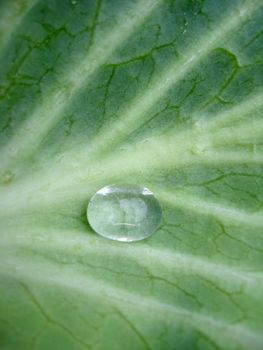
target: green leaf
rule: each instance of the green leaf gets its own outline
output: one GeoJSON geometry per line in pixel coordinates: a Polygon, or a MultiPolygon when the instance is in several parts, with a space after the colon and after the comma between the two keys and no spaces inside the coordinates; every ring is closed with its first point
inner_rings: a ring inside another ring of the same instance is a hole
{"type": "Polygon", "coordinates": [[[0,348],[4,350],[72,350],[79,349],[110,350],[263,349],[263,344],[263,235],[263,87],[263,51],[262,38],[263,8],[261,0],[180,0],[176,1],[156,0],[2,0],[0,4],[0,219],[1,232],[0,239],[0,348]],[[144,185],[153,191],[161,203],[163,218],[160,228],[153,236],[141,242],[126,244],[104,239],[92,231],[87,222],[86,209],[89,199],[100,188],[109,184],[125,182],[144,185]]]}

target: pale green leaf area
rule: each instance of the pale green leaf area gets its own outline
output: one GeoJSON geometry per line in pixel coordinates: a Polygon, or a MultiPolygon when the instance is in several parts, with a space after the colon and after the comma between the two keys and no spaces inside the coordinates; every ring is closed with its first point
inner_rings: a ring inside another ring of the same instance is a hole
{"type": "Polygon", "coordinates": [[[260,0],[15,0],[0,0],[0,254],[0,350],[7,350],[229,350],[263,350],[263,60],[263,4],[260,0]],[[120,243],[102,238],[92,231],[87,222],[86,209],[89,199],[99,188],[114,183],[127,183],[145,186],[154,192],[162,207],[163,217],[160,228],[148,239],[135,243],[120,243]]]}

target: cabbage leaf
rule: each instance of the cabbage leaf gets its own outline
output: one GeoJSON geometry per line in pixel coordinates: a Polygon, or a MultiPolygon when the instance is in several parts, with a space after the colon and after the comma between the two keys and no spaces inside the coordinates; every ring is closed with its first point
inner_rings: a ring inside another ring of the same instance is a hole
{"type": "Polygon", "coordinates": [[[0,224],[0,348],[4,350],[83,350],[162,350],[263,349],[263,344],[263,140],[263,61],[263,5],[261,0],[35,0],[1,0],[0,5],[0,224]],[[161,226],[153,236],[141,242],[123,243],[107,240],[94,233],[87,223],[86,210],[89,199],[99,188],[113,183],[131,183],[144,185],[154,192],[162,206],[163,216],[161,226]]]}

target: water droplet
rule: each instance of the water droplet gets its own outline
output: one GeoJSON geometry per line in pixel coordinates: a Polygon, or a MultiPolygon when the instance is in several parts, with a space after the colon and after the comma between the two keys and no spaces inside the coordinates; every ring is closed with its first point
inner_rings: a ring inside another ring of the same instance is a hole
{"type": "Polygon", "coordinates": [[[71,3],[72,5],[76,5],[77,3],[77,1],[76,0],[72,0],[71,3]]]}
{"type": "Polygon", "coordinates": [[[144,239],[150,236],[158,227],[161,221],[162,213],[160,205],[152,192],[145,187],[120,184],[122,185],[111,185],[104,187],[95,193],[89,203],[87,210],[87,216],[90,226],[101,236],[114,240],[126,242],[136,241],[144,239]]]}

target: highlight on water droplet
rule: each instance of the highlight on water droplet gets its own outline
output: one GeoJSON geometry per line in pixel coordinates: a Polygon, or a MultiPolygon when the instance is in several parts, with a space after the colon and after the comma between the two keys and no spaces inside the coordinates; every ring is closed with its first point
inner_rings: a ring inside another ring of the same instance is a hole
{"type": "Polygon", "coordinates": [[[110,239],[125,242],[139,241],[148,237],[156,231],[160,224],[162,216],[162,212],[160,204],[153,194],[148,188],[140,186],[125,184],[115,184],[103,187],[95,193],[88,204],[87,213],[87,218],[90,225],[95,232],[104,237],[110,239]]]}

